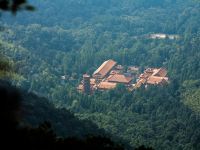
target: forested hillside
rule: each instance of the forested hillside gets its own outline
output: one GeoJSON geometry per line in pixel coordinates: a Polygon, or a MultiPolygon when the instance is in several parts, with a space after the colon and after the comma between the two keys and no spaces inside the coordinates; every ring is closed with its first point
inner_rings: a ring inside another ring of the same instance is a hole
{"type": "Polygon", "coordinates": [[[1,34],[1,54],[14,61],[13,68],[19,74],[12,83],[40,95],[48,97],[50,101],[58,107],[66,108],[75,113],[78,117],[91,120],[99,126],[114,135],[119,136],[135,146],[143,145],[150,146],[156,149],[200,149],[199,141],[200,139],[200,120],[199,116],[200,108],[200,49],[199,45],[200,39],[200,2],[191,0],[70,0],[66,1],[62,0],[53,1],[47,0],[42,2],[36,1],[29,1],[36,7],[36,11],[32,12],[28,14],[21,12],[14,18],[7,14],[2,17],[1,26],[5,28],[1,34]],[[138,66],[142,72],[145,67],[167,67],[170,84],[162,87],[150,87],[146,89],[143,87],[133,92],[127,91],[123,86],[119,86],[114,90],[103,92],[97,92],[92,95],[84,95],[77,92],[76,87],[81,78],[83,73],[92,73],[103,61],[109,59],[114,59],[120,64],[127,66],[130,65],[138,66]],[[174,39],[152,39],[148,36],[154,33],[162,33],[172,35],[176,35],[180,38],[174,39]],[[66,75],[66,80],[61,80],[62,75],[66,75]]]}
{"type": "Polygon", "coordinates": [[[0,116],[2,122],[0,126],[1,140],[1,147],[7,149],[15,148],[30,149],[49,149],[53,150],[58,149],[100,149],[112,149],[118,150],[127,149],[129,145],[125,146],[123,142],[123,148],[122,145],[122,141],[118,142],[113,142],[105,131],[100,129],[95,125],[89,121],[81,121],[71,113],[65,109],[57,109],[44,98],[39,97],[31,93],[27,93],[27,91],[23,91],[11,85],[9,82],[0,80],[1,113],[0,116]]]}

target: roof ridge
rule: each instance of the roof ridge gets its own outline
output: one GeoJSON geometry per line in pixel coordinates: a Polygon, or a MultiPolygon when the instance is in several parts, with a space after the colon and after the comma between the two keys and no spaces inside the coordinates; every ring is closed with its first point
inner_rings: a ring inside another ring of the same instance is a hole
{"type": "Polygon", "coordinates": [[[103,68],[105,66],[106,62],[108,62],[108,60],[103,62],[103,64],[101,64],[101,66],[96,70],[95,71],[93,74],[96,74],[96,72],[100,72],[103,68]]]}
{"type": "Polygon", "coordinates": [[[104,61],[102,65],[93,73],[93,75],[97,74],[97,73],[102,71],[104,68],[105,66],[106,68],[106,66],[109,62],[113,63],[112,62],[115,64],[117,64],[117,62],[111,59],[104,61]]]}

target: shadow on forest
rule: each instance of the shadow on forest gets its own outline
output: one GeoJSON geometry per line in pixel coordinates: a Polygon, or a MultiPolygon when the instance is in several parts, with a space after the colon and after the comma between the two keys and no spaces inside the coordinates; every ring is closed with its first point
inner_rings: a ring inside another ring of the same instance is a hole
{"type": "MultiPolygon", "coordinates": [[[[41,124],[36,128],[30,127],[20,127],[19,123],[20,123],[20,113],[21,100],[22,100],[20,91],[9,83],[5,81],[0,81],[0,85],[1,113],[0,112],[1,123],[0,125],[1,147],[6,149],[14,147],[16,148],[37,149],[47,149],[45,148],[52,149],[93,149],[97,150],[104,149],[117,149],[115,150],[125,149],[119,144],[115,143],[108,138],[99,136],[89,136],[85,139],[69,138],[60,138],[56,135],[52,129],[50,122],[45,122],[41,124]]],[[[136,150],[141,150],[146,149],[143,145],[136,150]]]]}

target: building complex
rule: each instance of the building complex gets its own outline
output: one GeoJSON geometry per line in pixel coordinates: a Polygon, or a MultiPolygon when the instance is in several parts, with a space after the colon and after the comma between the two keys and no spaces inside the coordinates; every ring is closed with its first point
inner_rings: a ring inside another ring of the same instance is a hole
{"type": "Polygon", "coordinates": [[[87,74],[83,74],[83,79],[77,88],[79,91],[87,94],[91,94],[93,91],[98,90],[103,90],[101,91],[113,89],[118,85],[116,84],[122,84],[126,86],[129,90],[133,90],[143,85],[147,86],[148,85],[163,85],[168,83],[168,81],[167,72],[165,68],[148,68],[141,74],[139,74],[139,68],[134,66],[125,67],[121,65],[118,65],[115,61],[110,59],[110,60],[105,61],[91,76],[87,74]]]}

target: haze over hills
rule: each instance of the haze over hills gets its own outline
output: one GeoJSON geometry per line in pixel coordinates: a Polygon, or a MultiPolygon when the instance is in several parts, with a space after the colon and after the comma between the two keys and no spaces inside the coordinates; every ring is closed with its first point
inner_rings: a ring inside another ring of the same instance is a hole
{"type": "Polygon", "coordinates": [[[47,0],[43,1],[29,1],[38,9],[34,12],[28,13],[21,12],[14,18],[6,14],[2,17],[1,25],[5,27],[4,32],[1,32],[0,41],[2,49],[1,53],[15,62],[13,69],[17,71],[20,76],[13,81],[14,84],[40,95],[47,97],[56,107],[66,108],[75,113],[75,115],[82,119],[89,119],[105,130],[128,141],[131,145],[138,146],[143,144],[157,149],[199,149],[200,127],[200,121],[199,117],[200,107],[200,94],[199,90],[200,82],[200,49],[199,44],[200,34],[200,3],[192,0],[76,0],[62,0],[54,1],[47,0]],[[86,73],[92,74],[101,63],[111,58],[126,67],[131,66],[138,66],[140,74],[148,67],[158,68],[165,67],[168,71],[168,75],[170,80],[170,84],[163,86],[150,86],[147,90],[144,86],[132,92],[127,91],[123,85],[118,85],[115,89],[103,92],[96,91],[93,95],[86,95],[77,92],[76,88],[82,79],[82,74],[86,73]],[[169,36],[166,38],[159,38],[166,35],[169,36]],[[171,36],[179,38],[169,38],[171,36]],[[60,77],[65,76],[64,80],[60,77]]]}

